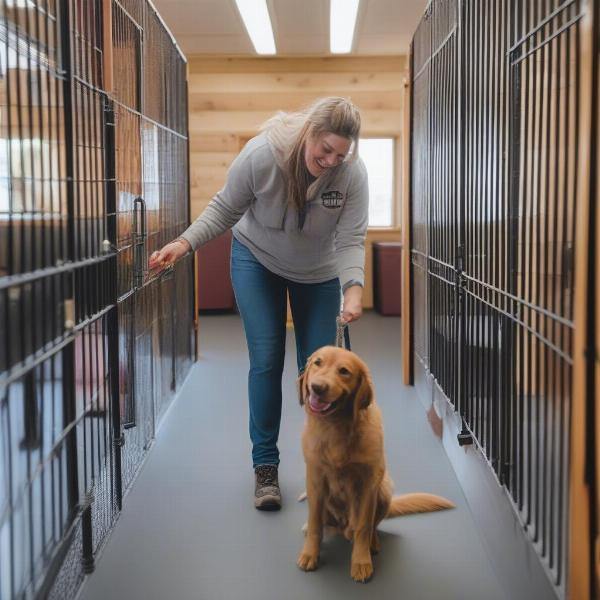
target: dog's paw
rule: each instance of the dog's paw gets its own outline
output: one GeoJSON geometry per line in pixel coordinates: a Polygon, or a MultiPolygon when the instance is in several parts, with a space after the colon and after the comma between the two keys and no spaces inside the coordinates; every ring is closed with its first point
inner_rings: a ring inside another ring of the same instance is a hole
{"type": "Polygon", "coordinates": [[[373,574],[373,567],[372,563],[355,563],[351,565],[351,576],[354,581],[361,583],[366,583],[372,578],[373,574]]]}
{"type": "Polygon", "coordinates": [[[301,530],[304,535],[305,536],[306,536],[308,529],[308,524],[309,523],[305,522],[302,527],[301,530]]]}
{"type": "Polygon", "coordinates": [[[306,500],[307,498],[307,493],[308,492],[304,491],[299,496],[297,500],[298,502],[302,502],[306,500]]]}
{"type": "Polygon", "coordinates": [[[312,571],[317,569],[318,563],[318,555],[313,555],[301,552],[298,558],[297,564],[301,570],[306,571],[312,571]]]}

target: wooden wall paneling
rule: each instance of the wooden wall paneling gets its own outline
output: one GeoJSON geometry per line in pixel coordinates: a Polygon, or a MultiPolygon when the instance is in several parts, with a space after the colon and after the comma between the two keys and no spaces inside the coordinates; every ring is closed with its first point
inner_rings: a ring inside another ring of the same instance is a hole
{"type": "MultiPolygon", "coordinates": [[[[193,164],[195,168],[200,168],[225,170],[229,169],[231,164],[238,154],[238,147],[232,151],[219,151],[215,150],[205,151],[194,151],[190,152],[190,160],[193,164]]],[[[239,140],[236,136],[236,142],[239,140]]]]}
{"type": "Polygon", "coordinates": [[[218,134],[209,134],[199,133],[190,139],[190,152],[225,152],[236,153],[239,146],[238,136],[234,133],[218,134]]]}
{"type": "MultiPolygon", "coordinates": [[[[233,131],[241,135],[256,134],[263,123],[273,115],[274,111],[262,111],[200,111],[191,113],[189,127],[191,135],[207,134],[212,135],[229,133],[233,131]]],[[[380,110],[364,111],[361,116],[362,120],[361,135],[366,136],[386,136],[396,134],[401,130],[401,118],[400,107],[395,110],[380,110]]]]}
{"type": "MultiPolygon", "coordinates": [[[[267,111],[274,112],[284,107],[289,107],[293,110],[298,110],[310,104],[316,97],[314,91],[306,91],[302,89],[282,92],[265,90],[245,93],[227,93],[196,91],[190,104],[190,112],[209,111],[267,111]]],[[[352,90],[347,95],[363,110],[395,110],[402,103],[402,92],[398,90],[389,91],[385,90],[372,91],[352,90]]],[[[331,94],[331,90],[325,92],[331,94]]]]}
{"type": "MultiPolygon", "coordinates": [[[[397,165],[394,205],[396,224],[400,218],[401,169],[397,159],[401,155],[403,90],[401,77],[406,64],[405,57],[257,58],[190,56],[188,60],[190,85],[189,107],[190,111],[191,210],[193,219],[199,215],[213,196],[224,184],[228,166],[246,141],[257,133],[260,125],[278,110],[290,111],[299,109],[320,97],[328,95],[348,95],[360,108],[363,122],[362,136],[391,136],[396,139],[397,165]]],[[[390,229],[370,230],[366,243],[365,307],[369,309],[372,305],[371,242],[381,240],[398,241],[400,236],[398,226],[390,229]]]]}
{"type": "MultiPolygon", "coordinates": [[[[267,73],[324,72],[353,72],[367,71],[373,68],[374,61],[373,57],[312,57],[292,58],[280,57],[266,58],[193,55],[187,58],[190,66],[190,74],[207,73],[236,73],[259,72],[267,73]]],[[[402,72],[406,66],[406,60],[404,56],[377,56],[376,61],[378,71],[385,72],[402,72]]]]}
{"type": "Polygon", "coordinates": [[[231,74],[227,73],[203,73],[190,75],[190,95],[198,93],[237,94],[265,93],[265,91],[295,93],[299,91],[306,92],[313,92],[316,98],[322,95],[339,95],[355,91],[368,92],[378,92],[382,90],[402,92],[402,82],[398,80],[397,73],[376,72],[374,63],[374,70],[367,72],[337,73],[306,72],[286,73],[264,73],[260,72],[231,74]]]}
{"type": "Polygon", "coordinates": [[[192,185],[196,187],[201,184],[217,192],[225,181],[228,168],[223,166],[206,164],[202,162],[202,157],[193,156],[191,163],[191,168],[193,171],[192,185]]]}

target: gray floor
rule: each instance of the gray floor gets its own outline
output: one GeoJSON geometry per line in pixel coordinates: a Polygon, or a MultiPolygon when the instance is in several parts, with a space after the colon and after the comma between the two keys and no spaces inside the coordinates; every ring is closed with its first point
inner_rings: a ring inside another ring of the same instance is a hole
{"type": "Polygon", "coordinates": [[[252,505],[253,483],[247,427],[247,358],[242,327],[237,315],[201,316],[201,358],[162,425],[146,463],[125,502],[123,512],[81,596],[83,600],[129,599],[160,600],[290,600],[310,598],[343,599],[365,598],[415,600],[499,600],[505,598],[487,558],[461,490],[440,442],[432,433],[413,389],[401,385],[400,319],[368,313],[352,327],[353,347],[371,366],[378,401],[385,418],[387,461],[397,492],[424,491],[442,494],[458,504],[455,510],[384,521],[381,526],[382,552],[374,558],[375,576],[367,585],[356,584],[349,578],[350,544],[337,538],[324,541],[319,571],[304,574],[294,565],[302,540],[301,527],[306,517],[306,504],[295,501],[304,488],[304,469],[299,440],[304,416],[295,394],[295,355],[292,330],[288,334],[280,447],[281,453],[280,478],[285,507],[278,513],[257,512],[252,505]]]}

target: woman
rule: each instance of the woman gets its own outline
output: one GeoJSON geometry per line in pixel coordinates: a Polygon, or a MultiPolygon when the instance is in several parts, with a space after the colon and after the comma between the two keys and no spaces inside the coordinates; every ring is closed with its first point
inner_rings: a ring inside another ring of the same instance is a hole
{"type": "Polygon", "coordinates": [[[224,188],[218,192],[198,219],[178,238],[150,256],[150,268],[156,268],[171,263],[232,227],[231,277],[237,304],[243,321],[250,357],[249,388],[250,432],[255,480],[255,507],[262,510],[277,510],[282,506],[278,481],[279,453],[277,447],[281,413],[287,303],[288,292],[295,330],[298,368],[301,372],[309,355],[319,347],[335,343],[336,319],[340,311],[340,289],[343,294],[342,320],[350,322],[361,317],[364,276],[364,250],[368,213],[368,190],[366,169],[357,154],[360,125],[360,113],[349,100],[337,97],[319,99],[307,110],[296,113],[280,113],[267,122],[258,136],[250,140],[231,165],[224,188]]]}

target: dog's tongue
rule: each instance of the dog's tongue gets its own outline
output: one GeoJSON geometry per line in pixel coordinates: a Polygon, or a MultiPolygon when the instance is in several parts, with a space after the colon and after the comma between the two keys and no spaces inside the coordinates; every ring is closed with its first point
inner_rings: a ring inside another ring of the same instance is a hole
{"type": "Polygon", "coordinates": [[[331,405],[331,403],[325,403],[321,402],[317,394],[311,392],[309,396],[309,404],[312,410],[316,412],[323,412],[327,410],[331,405]]]}

